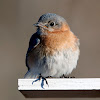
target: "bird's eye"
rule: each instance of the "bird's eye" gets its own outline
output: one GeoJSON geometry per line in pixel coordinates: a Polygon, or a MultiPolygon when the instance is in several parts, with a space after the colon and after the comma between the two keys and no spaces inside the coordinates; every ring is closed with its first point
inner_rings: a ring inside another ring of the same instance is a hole
{"type": "Polygon", "coordinates": [[[54,26],[55,24],[56,23],[52,22],[51,21],[50,26],[54,26]]]}

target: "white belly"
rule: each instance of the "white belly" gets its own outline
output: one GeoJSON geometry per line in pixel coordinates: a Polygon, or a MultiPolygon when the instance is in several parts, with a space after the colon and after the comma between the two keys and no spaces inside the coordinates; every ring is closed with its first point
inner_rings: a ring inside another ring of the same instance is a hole
{"type": "Polygon", "coordinates": [[[33,64],[33,63],[29,66],[31,67],[30,71],[27,72],[25,76],[25,78],[35,78],[40,74],[44,77],[50,76],[55,77],[59,77],[66,74],[67,75],[71,73],[74,68],[76,68],[77,64],[77,62],[79,55],[79,49],[75,50],[77,51],[72,51],[71,49],[66,51],[61,52],[57,52],[54,56],[44,56],[40,58],[38,58],[37,62],[33,64]]]}

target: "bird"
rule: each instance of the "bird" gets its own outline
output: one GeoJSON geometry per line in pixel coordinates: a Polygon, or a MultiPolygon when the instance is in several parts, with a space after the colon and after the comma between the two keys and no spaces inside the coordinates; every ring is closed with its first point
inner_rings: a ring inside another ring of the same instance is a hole
{"type": "Polygon", "coordinates": [[[46,13],[41,16],[40,17],[37,23],[34,24],[35,28],[36,26],[37,28],[36,32],[32,35],[29,42],[29,46],[26,55],[26,65],[28,69],[28,70],[24,77],[27,78],[35,78],[39,77],[39,75],[45,78],[50,76],[53,77],[58,78],[64,75],[64,76],[68,76],[73,70],[74,69],[76,68],[80,53],[80,51],[79,47],[80,43],[78,38],[71,30],[67,22],[64,18],[59,15],[52,13],[46,13]]]}

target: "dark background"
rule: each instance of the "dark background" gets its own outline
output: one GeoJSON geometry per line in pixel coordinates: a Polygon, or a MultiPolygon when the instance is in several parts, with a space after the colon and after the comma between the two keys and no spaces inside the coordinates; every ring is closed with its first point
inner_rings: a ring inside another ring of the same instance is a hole
{"type": "MultiPolygon", "coordinates": [[[[58,14],[64,17],[67,21],[71,29],[79,38],[81,43],[80,48],[81,52],[80,59],[79,58],[77,69],[74,70],[70,76],[74,76],[78,78],[99,78],[100,76],[100,0],[0,0],[0,100],[26,100],[26,98],[16,89],[18,88],[17,83],[17,79],[19,78],[23,78],[24,74],[26,73],[27,69],[25,65],[25,55],[28,47],[28,43],[31,36],[35,31],[35,27],[31,26],[37,22],[38,18],[43,14],[49,12],[58,14]]],[[[82,99],[89,100],[100,100],[100,98],[80,98],[76,99],[72,98],[72,99],[67,98],[67,99],[72,100],[84,100],[82,99]]],[[[62,98],[57,98],[57,100],[59,100],[62,98]]],[[[65,99],[63,98],[62,100],[66,100],[66,97],[65,99]]],[[[39,100],[42,98],[38,99],[39,100]]]]}

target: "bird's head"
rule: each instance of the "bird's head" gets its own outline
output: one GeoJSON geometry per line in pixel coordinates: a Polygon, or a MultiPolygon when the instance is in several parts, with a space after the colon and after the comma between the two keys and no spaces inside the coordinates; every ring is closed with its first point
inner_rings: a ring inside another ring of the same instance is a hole
{"type": "Polygon", "coordinates": [[[37,31],[41,31],[39,32],[43,34],[41,35],[45,35],[49,33],[60,33],[66,31],[70,30],[69,29],[69,27],[65,19],[62,17],[56,14],[51,13],[47,13],[41,16],[36,24],[33,25],[39,28],[37,28],[37,31]]]}

